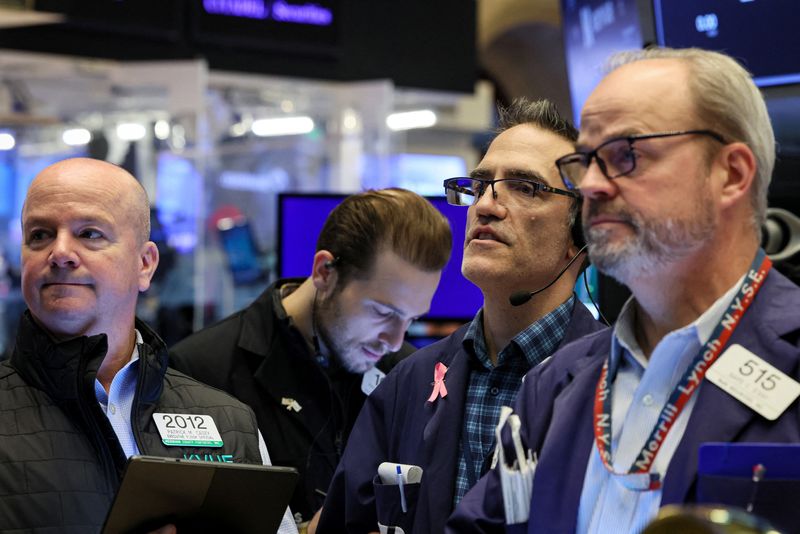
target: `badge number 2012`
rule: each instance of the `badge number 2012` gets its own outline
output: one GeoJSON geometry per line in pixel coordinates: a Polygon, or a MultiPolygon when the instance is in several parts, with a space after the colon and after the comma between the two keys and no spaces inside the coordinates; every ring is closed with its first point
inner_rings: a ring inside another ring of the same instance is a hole
{"type": "Polygon", "coordinates": [[[163,444],[168,446],[199,447],[221,447],[223,442],[212,417],[208,415],[196,414],[154,413],[153,416],[163,444]]]}
{"type": "Polygon", "coordinates": [[[190,428],[202,430],[207,430],[206,423],[202,417],[197,415],[192,415],[186,416],[178,414],[163,414],[163,419],[165,423],[165,427],[169,429],[179,428],[182,429],[190,428]]]}

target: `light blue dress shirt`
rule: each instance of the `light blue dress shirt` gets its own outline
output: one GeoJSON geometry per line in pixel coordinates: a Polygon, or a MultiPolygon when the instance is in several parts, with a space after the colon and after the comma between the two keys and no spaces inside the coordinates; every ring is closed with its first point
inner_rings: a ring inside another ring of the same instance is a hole
{"type": "MultiPolygon", "coordinates": [[[[738,289],[742,278],[726,294],[721,297],[694,322],[665,336],[657,345],[648,360],[637,343],[634,330],[635,320],[635,308],[632,297],[625,305],[614,328],[610,358],[619,362],[618,372],[612,387],[612,441],[611,448],[614,472],[627,473],[658,420],[659,415],[670,394],[701,348],[708,340],[738,289]]],[[[595,443],[590,454],[579,506],[577,529],[578,533],[605,534],[633,534],[641,532],[656,515],[660,505],[662,490],[639,491],[623,486],[622,477],[610,473],[602,463],[595,443]]],[[[671,459],[684,434],[697,397],[695,392],[674,423],[650,469],[664,477],[671,459]]]]}
{"type": "MultiPolygon", "coordinates": [[[[138,378],[139,354],[139,346],[143,341],[140,331],[136,330],[136,343],[129,361],[114,377],[107,393],[101,383],[96,378],[95,385],[95,393],[98,403],[108,419],[127,458],[139,454],[131,423],[131,414],[138,378]]],[[[288,506],[278,531],[279,534],[297,534],[297,528],[288,506]]],[[[270,459],[265,442],[259,430],[259,448],[263,465],[271,465],[270,459]]]]}

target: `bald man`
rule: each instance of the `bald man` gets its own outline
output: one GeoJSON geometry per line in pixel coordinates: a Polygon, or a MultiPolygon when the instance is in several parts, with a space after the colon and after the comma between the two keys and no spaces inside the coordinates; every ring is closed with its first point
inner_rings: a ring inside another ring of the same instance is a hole
{"type": "MultiPolygon", "coordinates": [[[[231,397],[168,368],[166,347],[158,336],[134,316],[138,294],[147,289],[160,259],[156,245],[149,240],[149,206],[146,192],[131,174],[106,162],[77,157],[48,166],[31,183],[22,212],[22,289],[28,309],[22,317],[12,357],[0,365],[0,529],[53,529],[60,532],[91,532],[100,530],[127,458],[136,454],[261,464],[269,461],[251,409],[231,397]],[[165,446],[156,423],[165,414],[199,414],[218,431],[224,444],[217,448],[165,446]]],[[[282,532],[296,532],[287,514],[282,532]]]]}

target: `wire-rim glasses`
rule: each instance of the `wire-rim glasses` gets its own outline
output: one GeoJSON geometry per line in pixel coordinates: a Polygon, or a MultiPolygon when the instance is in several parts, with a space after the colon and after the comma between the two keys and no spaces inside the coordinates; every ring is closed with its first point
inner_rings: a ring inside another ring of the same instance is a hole
{"type": "Polygon", "coordinates": [[[723,144],[727,143],[723,136],[714,131],[705,129],[698,129],[694,130],[675,131],[647,134],[639,134],[613,138],[604,142],[591,151],[568,154],[555,161],[566,188],[573,191],[579,189],[593,158],[597,163],[598,167],[606,178],[612,179],[630,174],[636,169],[637,154],[633,149],[635,141],[689,135],[702,135],[710,137],[723,144]]]}
{"type": "Polygon", "coordinates": [[[576,192],[555,188],[536,181],[520,178],[496,179],[496,180],[462,177],[444,179],[444,186],[448,203],[452,205],[463,206],[470,206],[476,203],[482,196],[488,187],[491,187],[493,198],[498,199],[498,187],[504,196],[506,195],[518,202],[524,202],[534,198],[540,192],[554,193],[578,199],[580,195],[576,192]]]}

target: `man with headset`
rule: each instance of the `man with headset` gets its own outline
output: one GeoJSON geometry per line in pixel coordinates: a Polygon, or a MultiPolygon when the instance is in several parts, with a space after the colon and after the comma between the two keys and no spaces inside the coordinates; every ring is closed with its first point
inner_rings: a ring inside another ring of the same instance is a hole
{"type": "MultiPolygon", "coordinates": [[[[570,345],[527,376],[515,407],[522,419],[522,446],[538,456],[528,513],[513,522],[521,532],[641,532],[662,505],[697,501],[699,449],[706,442],[761,442],[797,443],[800,439],[800,383],[800,290],[774,269],[759,246],[775,152],[774,136],[764,100],[747,72],[728,55],[696,49],[648,49],[620,54],[610,60],[611,70],[590,95],[583,109],[578,151],[556,161],[566,187],[584,196],[583,221],[593,264],[631,289],[632,295],[613,328],[570,345]]],[[[456,532],[504,532],[503,485],[506,470],[494,469],[465,498],[450,523],[456,532]]],[[[754,488],[748,479],[735,501],[745,506],[754,488]]],[[[796,503],[786,503],[792,516],[789,527],[796,528],[796,503]]]]}
{"type": "Polygon", "coordinates": [[[573,232],[578,203],[577,195],[561,188],[554,160],[573,150],[577,131],[546,101],[532,102],[522,99],[501,111],[500,131],[470,178],[447,179],[444,186],[451,203],[468,206],[462,273],[481,289],[485,302],[473,321],[444,339],[421,350],[399,364],[367,399],[330,487],[317,532],[376,532],[380,526],[401,526],[405,532],[441,532],[452,508],[488,467],[496,420],[501,406],[512,402],[523,375],[565,343],[601,328],[572,292],[580,270],[581,238],[573,232]],[[415,465],[423,469],[421,484],[406,486],[402,500],[397,485],[372,484],[381,462],[415,465]],[[509,296],[529,287],[544,288],[529,302],[515,307],[509,296]],[[402,507],[408,510],[397,523],[381,511],[402,507]]]}

